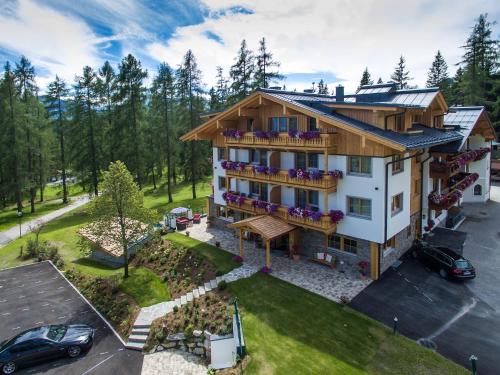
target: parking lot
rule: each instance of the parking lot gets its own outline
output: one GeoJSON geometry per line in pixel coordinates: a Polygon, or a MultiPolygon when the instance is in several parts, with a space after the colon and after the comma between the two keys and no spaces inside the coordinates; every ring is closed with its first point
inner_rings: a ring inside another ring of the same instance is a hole
{"type": "Polygon", "coordinates": [[[500,362],[498,358],[500,351],[500,294],[498,290],[500,283],[500,226],[500,187],[492,187],[492,200],[486,204],[470,204],[463,207],[467,219],[459,229],[468,233],[464,248],[464,256],[471,260],[477,271],[476,279],[465,282],[455,282],[442,279],[437,273],[428,269],[419,262],[408,255],[402,258],[402,264],[396,269],[390,269],[377,281],[371,284],[352,301],[350,306],[393,328],[393,318],[398,317],[398,331],[410,338],[418,341],[465,367],[470,368],[469,356],[473,354],[478,357],[478,373],[482,375],[500,375],[500,362]]]}
{"type": "Polygon", "coordinates": [[[125,349],[116,334],[108,327],[106,323],[49,262],[43,262],[36,264],[0,271],[0,341],[7,339],[27,329],[41,325],[54,324],[86,324],[96,329],[94,343],[89,352],[76,359],[63,358],[43,363],[37,366],[20,370],[18,374],[36,374],[40,373],[49,374],[141,374],[143,356],[142,353],[125,349]]]}

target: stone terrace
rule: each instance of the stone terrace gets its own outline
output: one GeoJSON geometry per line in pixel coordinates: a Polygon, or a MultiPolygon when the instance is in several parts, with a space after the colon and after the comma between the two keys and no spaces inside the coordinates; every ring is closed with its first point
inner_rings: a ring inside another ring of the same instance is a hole
{"type": "MultiPolygon", "coordinates": [[[[344,273],[338,271],[319,264],[313,263],[305,259],[295,262],[288,258],[272,253],[272,276],[273,276],[339,303],[342,295],[346,296],[351,300],[367,286],[371,283],[370,279],[361,279],[347,267],[344,273]]],[[[224,230],[212,227],[207,229],[206,218],[202,218],[201,224],[196,224],[187,228],[191,237],[203,242],[215,245],[216,241],[220,242],[221,249],[225,250],[234,254],[239,254],[239,241],[233,230],[224,230]]],[[[256,247],[254,241],[244,241],[244,262],[248,265],[260,268],[265,265],[265,249],[256,247]]]]}

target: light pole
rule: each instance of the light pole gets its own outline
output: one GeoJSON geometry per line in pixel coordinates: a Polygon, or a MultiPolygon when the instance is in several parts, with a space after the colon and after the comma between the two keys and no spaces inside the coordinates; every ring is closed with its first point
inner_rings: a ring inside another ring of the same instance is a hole
{"type": "Polygon", "coordinates": [[[394,322],[393,327],[393,334],[396,334],[397,330],[398,318],[396,317],[394,317],[393,322],[394,322]]]}
{"type": "Polygon", "coordinates": [[[476,363],[478,359],[475,355],[471,355],[469,359],[471,361],[472,375],[476,375],[477,373],[477,368],[476,363]]]}
{"type": "Polygon", "coordinates": [[[17,215],[19,219],[19,238],[20,238],[22,234],[21,219],[23,215],[23,212],[18,210],[17,215]]]}

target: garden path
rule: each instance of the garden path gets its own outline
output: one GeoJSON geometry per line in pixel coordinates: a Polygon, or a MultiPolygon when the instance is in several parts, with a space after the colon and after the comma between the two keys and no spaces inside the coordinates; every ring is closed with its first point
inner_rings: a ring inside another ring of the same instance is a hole
{"type": "Polygon", "coordinates": [[[205,366],[201,357],[192,354],[177,350],[170,350],[168,351],[164,351],[158,352],[144,356],[143,365],[141,375],[161,375],[165,374],[174,375],[207,375],[207,366],[205,366]]]}

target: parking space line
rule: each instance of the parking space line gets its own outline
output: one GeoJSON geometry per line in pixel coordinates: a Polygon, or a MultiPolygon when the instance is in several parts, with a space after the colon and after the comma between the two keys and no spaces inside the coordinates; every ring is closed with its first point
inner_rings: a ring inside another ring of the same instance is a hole
{"type": "Polygon", "coordinates": [[[10,314],[9,312],[8,312],[0,314],[3,316],[11,315],[10,314]]]}
{"type": "Polygon", "coordinates": [[[115,354],[112,354],[100,362],[96,364],[96,365],[82,373],[81,375],[85,375],[89,373],[107,361],[112,358],[115,354]]]}

